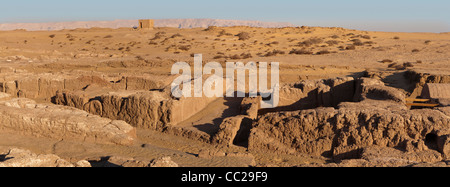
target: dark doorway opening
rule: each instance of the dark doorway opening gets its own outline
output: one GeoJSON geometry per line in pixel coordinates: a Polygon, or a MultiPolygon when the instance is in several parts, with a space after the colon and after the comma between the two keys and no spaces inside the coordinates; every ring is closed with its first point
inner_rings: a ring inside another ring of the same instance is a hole
{"type": "Polygon", "coordinates": [[[429,149],[438,150],[438,144],[437,146],[438,140],[438,136],[436,134],[432,133],[428,133],[425,137],[425,144],[429,149]]]}

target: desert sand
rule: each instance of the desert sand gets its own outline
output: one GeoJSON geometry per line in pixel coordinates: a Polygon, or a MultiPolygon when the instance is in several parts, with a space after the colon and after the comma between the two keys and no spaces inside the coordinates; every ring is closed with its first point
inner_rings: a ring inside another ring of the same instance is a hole
{"type": "Polygon", "coordinates": [[[281,167],[304,166],[447,166],[450,153],[450,106],[442,103],[436,107],[407,107],[407,98],[418,98],[427,83],[450,83],[450,33],[397,33],[362,31],[340,28],[306,27],[263,28],[259,27],[237,26],[231,27],[187,28],[156,27],[152,30],[137,30],[130,28],[107,28],[69,29],[53,31],[0,31],[0,116],[0,166],[114,166],[137,167],[157,166],[202,167],[233,166],[281,167]],[[194,54],[203,54],[203,62],[269,62],[280,62],[280,105],[273,109],[259,109],[259,98],[188,98],[174,99],[170,94],[170,84],[178,76],[169,74],[173,63],[182,62],[193,64],[194,54]]]}

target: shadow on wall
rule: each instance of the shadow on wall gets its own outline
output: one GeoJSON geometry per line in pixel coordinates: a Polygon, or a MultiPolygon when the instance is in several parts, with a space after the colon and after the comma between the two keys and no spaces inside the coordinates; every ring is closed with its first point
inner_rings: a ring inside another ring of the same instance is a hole
{"type": "Polygon", "coordinates": [[[225,104],[228,108],[224,110],[219,118],[214,119],[212,124],[208,123],[196,125],[194,127],[201,131],[206,133],[212,136],[212,135],[216,134],[219,129],[220,124],[222,123],[225,118],[232,117],[240,114],[240,106],[243,99],[243,98],[236,97],[237,92],[236,92],[234,97],[224,97],[225,101],[224,106],[225,104]]]}
{"type": "MultiPolygon", "coordinates": [[[[319,84],[315,89],[308,91],[304,84],[297,84],[293,87],[299,89],[303,92],[307,92],[306,96],[300,99],[296,102],[292,104],[285,106],[280,106],[275,108],[269,109],[260,109],[258,112],[260,115],[272,112],[288,111],[292,111],[312,109],[320,107],[336,107],[342,102],[350,102],[354,101],[354,96],[356,91],[355,80],[350,80],[340,84],[333,86],[334,79],[327,79],[329,80],[324,80],[323,84],[319,84]]],[[[289,95],[283,97],[289,98],[289,95]]]]}
{"type": "Polygon", "coordinates": [[[392,73],[392,75],[387,76],[381,80],[387,84],[385,85],[392,87],[401,89],[408,93],[412,93],[416,87],[416,86],[412,81],[407,78],[408,74],[405,70],[404,72],[398,72],[392,73]]]}

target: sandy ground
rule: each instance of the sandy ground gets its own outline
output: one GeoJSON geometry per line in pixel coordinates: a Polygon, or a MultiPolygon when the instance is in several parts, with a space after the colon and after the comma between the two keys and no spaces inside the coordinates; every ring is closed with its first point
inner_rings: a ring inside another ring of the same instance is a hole
{"type": "MultiPolygon", "coordinates": [[[[305,80],[351,76],[358,77],[366,70],[378,72],[387,85],[411,92],[411,85],[402,75],[406,68],[436,74],[448,74],[450,70],[450,33],[401,33],[371,32],[333,28],[310,27],[269,29],[265,28],[235,27],[223,28],[211,27],[190,29],[158,28],[148,31],[136,31],[127,28],[119,29],[83,29],[52,31],[0,31],[0,67],[26,71],[32,73],[69,74],[77,75],[78,71],[100,73],[112,77],[118,77],[128,75],[145,75],[161,81],[168,85],[174,77],[169,75],[172,63],[183,61],[193,64],[193,54],[203,54],[203,62],[217,61],[223,64],[228,61],[280,62],[280,79],[282,83],[294,83],[305,80]],[[307,54],[294,54],[299,51],[307,54]],[[404,67],[405,62],[410,65],[404,67]]],[[[137,129],[138,141],[132,146],[104,145],[32,137],[3,132],[0,138],[0,145],[21,147],[43,154],[53,153],[67,160],[96,159],[108,156],[121,156],[149,160],[168,155],[181,166],[246,166],[250,165],[267,166],[289,166],[313,163],[326,163],[330,159],[320,156],[277,154],[261,152],[252,152],[252,158],[237,156],[202,158],[198,156],[201,150],[219,149],[227,153],[247,153],[246,147],[232,146],[228,148],[218,148],[210,144],[178,136],[142,129],[137,129]]],[[[220,99],[215,101],[203,110],[177,126],[198,130],[202,133],[212,134],[216,131],[223,118],[236,115],[239,102],[227,101],[220,99]]],[[[40,102],[49,103],[49,98],[35,99],[40,102]]]]}

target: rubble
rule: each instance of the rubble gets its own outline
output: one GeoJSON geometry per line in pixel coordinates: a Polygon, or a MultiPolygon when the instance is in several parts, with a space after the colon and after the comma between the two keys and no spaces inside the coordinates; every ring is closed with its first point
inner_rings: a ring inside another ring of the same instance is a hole
{"type": "Polygon", "coordinates": [[[37,154],[30,152],[32,151],[16,148],[10,148],[0,153],[0,167],[92,167],[86,160],[81,160],[75,163],[71,163],[53,154],[37,154]]]}
{"type": "MultiPolygon", "coordinates": [[[[360,102],[342,102],[335,108],[320,108],[290,112],[267,113],[254,122],[249,139],[249,150],[264,150],[283,153],[305,153],[315,155],[331,155],[336,161],[352,158],[356,158],[360,150],[365,147],[375,145],[383,147],[397,147],[405,150],[409,142],[427,141],[427,136],[434,135],[438,138],[438,142],[446,142],[445,138],[449,133],[450,117],[445,113],[439,111],[448,109],[426,109],[410,110],[403,104],[405,96],[402,92],[387,87],[377,80],[363,79],[358,80],[357,90],[355,96],[360,102]]],[[[445,143],[441,147],[435,149],[447,156],[445,143]]],[[[415,142],[415,149],[420,149],[415,142]]]]}
{"type": "Polygon", "coordinates": [[[136,130],[124,121],[112,120],[89,114],[87,112],[73,108],[48,104],[37,104],[33,100],[21,98],[17,98],[7,101],[0,102],[0,129],[17,133],[31,135],[38,137],[45,137],[59,139],[71,139],[83,141],[88,141],[100,143],[127,145],[133,144],[136,137],[136,130]]]}

